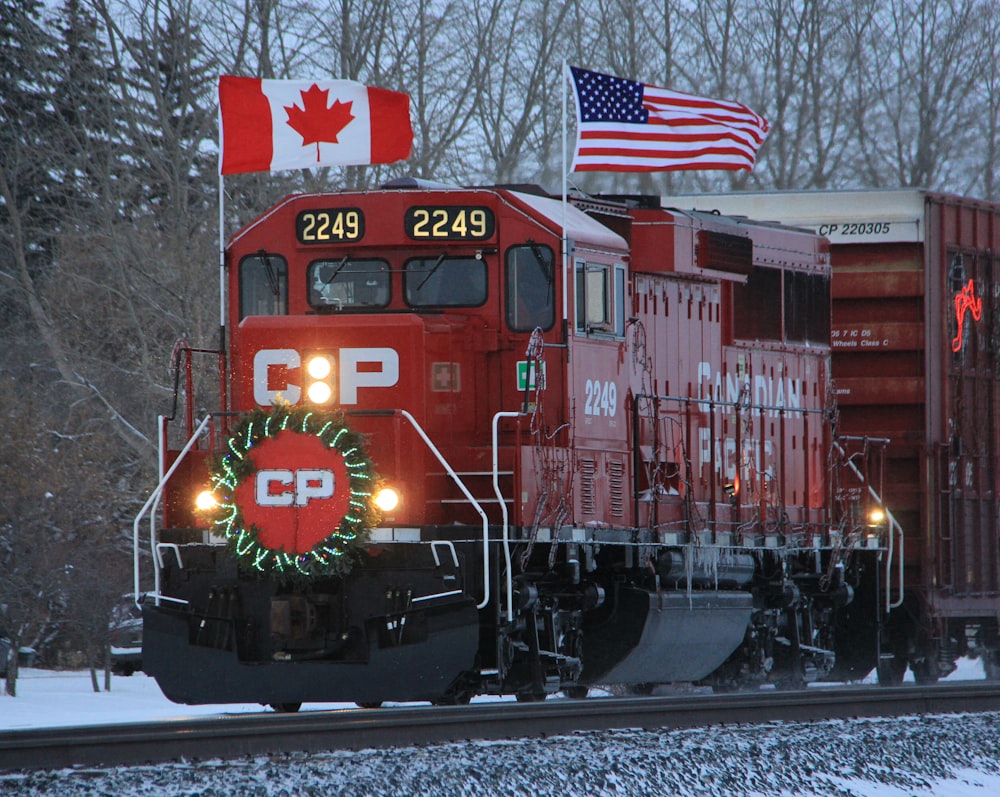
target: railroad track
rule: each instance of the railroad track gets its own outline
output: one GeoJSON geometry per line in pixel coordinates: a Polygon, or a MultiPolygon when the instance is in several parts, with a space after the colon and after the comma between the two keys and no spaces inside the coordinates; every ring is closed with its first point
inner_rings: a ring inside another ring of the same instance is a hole
{"type": "Polygon", "coordinates": [[[0,771],[52,769],[75,766],[105,766],[185,760],[228,759],[257,754],[400,747],[443,742],[549,736],[574,732],[632,728],[684,728],[728,724],[945,713],[976,713],[1000,710],[1000,683],[971,682],[928,686],[876,687],[837,687],[785,692],[765,691],[741,694],[595,698],[584,700],[552,700],[531,704],[499,702],[456,707],[412,706],[374,710],[341,710],[278,714],[267,712],[164,722],[90,726],[0,732],[0,771]]]}

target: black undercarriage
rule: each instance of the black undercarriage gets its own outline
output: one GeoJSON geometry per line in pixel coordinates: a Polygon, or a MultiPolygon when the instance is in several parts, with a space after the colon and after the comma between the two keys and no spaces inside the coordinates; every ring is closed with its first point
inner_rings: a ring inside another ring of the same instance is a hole
{"type": "MultiPolygon", "coordinates": [[[[438,541],[375,543],[348,576],[277,581],[243,570],[225,546],[193,543],[168,546],[161,570],[159,600],[147,595],[143,603],[143,666],[171,700],[183,703],[261,703],[292,710],[305,702],[349,702],[372,706],[388,701],[466,702],[476,694],[515,694],[519,700],[536,700],[558,691],[578,697],[599,684],[642,694],[662,683],[702,683],[726,690],[770,682],[793,685],[824,678],[861,677],[878,663],[876,573],[876,551],[856,553],[846,569],[831,551],[635,545],[614,540],[552,543],[538,546],[508,584],[501,542],[489,543],[490,578],[483,577],[483,540],[438,541]]],[[[519,562],[525,546],[514,543],[512,561],[519,562]]]]}

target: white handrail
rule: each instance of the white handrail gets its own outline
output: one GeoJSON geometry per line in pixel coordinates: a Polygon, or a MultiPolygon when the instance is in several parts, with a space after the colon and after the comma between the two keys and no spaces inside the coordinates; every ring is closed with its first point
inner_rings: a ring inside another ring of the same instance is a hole
{"type": "Polygon", "coordinates": [[[502,411],[494,415],[492,425],[492,441],[493,481],[494,491],[500,504],[502,519],[502,536],[506,570],[507,612],[507,622],[513,622],[512,595],[512,566],[509,541],[509,519],[506,504],[499,485],[498,426],[501,418],[514,418],[522,416],[521,412],[502,411]]]}
{"type": "Polygon", "coordinates": [[[886,570],[887,577],[886,592],[887,609],[897,608],[903,603],[904,595],[904,580],[905,539],[901,525],[895,519],[891,512],[883,507],[889,522],[889,544],[887,553],[886,570]],[[898,598],[895,602],[891,601],[891,574],[893,555],[893,529],[898,530],[899,542],[899,555],[898,572],[899,585],[898,598]]]}
{"type": "Polygon", "coordinates": [[[834,444],[844,458],[845,462],[862,484],[866,486],[869,494],[879,505],[884,513],[887,521],[888,537],[886,564],[886,610],[897,608],[903,603],[904,595],[904,580],[905,539],[902,528],[889,509],[885,507],[881,497],[874,489],[854,463],[846,455],[846,451],[836,441],[834,444]],[[899,550],[898,575],[899,581],[898,598],[894,603],[891,596],[892,564],[894,557],[894,532],[898,532],[899,540],[899,550]]]}
{"type": "MultiPolygon", "coordinates": [[[[198,426],[171,466],[161,478],[158,484],[136,516],[133,525],[134,592],[133,596],[137,606],[139,601],[140,586],[139,526],[143,517],[158,502],[166,483],[173,474],[181,462],[195,444],[200,435],[211,420],[211,415],[207,415],[198,426]]],[[[155,512],[150,515],[150,550],[155,552],[155,512]]],[[[159,569],[154,561],[154,591],[159,595],[159,569]]],[[[161,462],[164,442],[161,438],[161,462]]]]}
{"type": "Polygon", "coordinates": [[[466,498],[474,507],[481,517],[483,525],[483,554],[484,596],[482,602],[476,605],[479,610],[488,606],[490,593],[489,556],[488,546],[489,538],[488,519],[485,512],[480,504],[471,494],[454,470],[427,435],[416,420],[408,411],[400,409],[400,414],[408,420],[466,498]]]}

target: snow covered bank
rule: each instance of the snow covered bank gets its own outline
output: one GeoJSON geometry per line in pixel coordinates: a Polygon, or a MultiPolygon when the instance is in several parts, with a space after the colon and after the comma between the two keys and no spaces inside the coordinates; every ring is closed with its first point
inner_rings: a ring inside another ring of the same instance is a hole
{"type": "MultiPolygon", "coordinates": [[[[582,733],[544,739],[457,743],[430,746],[307,755],[260,756],[232,762],[213,761],[166,765],[0,775],[0,793],[6,797],[90,797],[113,794],[122,797],[187,797],[191,795],[271,797],[361,797],[522,795],[526,797],[583,797],[592,795],[690,797],[987,797],[1000,794],[1000,714],[981,714],[731,726],[675,731],[642,730],[582,733]]],[[[180,707],[164,700],[151,680],[142,675],[114,679],[112,693],[93,694],[86,673],[58,674],[31,671],[19,684],[19,698],[0,698],[0,728],[115,722],[261,710],[259,705],[180,707]]],[[[982,677],[972,665],[958,677],[982,677]]]]}

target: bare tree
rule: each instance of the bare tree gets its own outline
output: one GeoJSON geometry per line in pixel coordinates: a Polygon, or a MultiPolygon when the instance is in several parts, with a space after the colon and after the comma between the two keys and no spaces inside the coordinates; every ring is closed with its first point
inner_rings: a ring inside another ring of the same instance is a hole
{"type": "Polygon", "coordinates": [[[934,186],[950,182],[963,168],[963,153],[969,144],[975,114],[971,101],[977,89],[982,59],[980,49],[969,44],[977,38],[975,0],[921,0],[917,2],[895,2],[883,13],[877,14],[865,47],[869,57],[866,73],[875,93],[862,122],[867,134],[865,138],[866,184],[878,186],[934,186]]]}
{"type": "Polygon", "coordinates": [[[850,137],[849,120],[852,86],[846,77],[850,72],[858,32],[850,26],[857,23],[863,31],[871,18],[873,0],[810,0],[802,4],[785,0],[767,0],[759,6],[753,27],[757,50],[763,54],[763,72],[761,106],[766,108],[773,131],[766,146],[766,158],[757,179],[779,189],[796,188],[825,188],[837,184],[850,137]]]}
{"type": "Polygon", "coordinates": [[[483,171],[499,182],[510,182],[532,177],[528,172],[540,173],[547,158],[556,152],[550,127],[537,134],[543,118],[558,119],[560,92],[555,90],[559,80],[564,79],[558,50],[569,5],[555,0],[515,0],[511,2],[476,6],[478,59],[486,66],[475,74],[480,81],[471,88],[481,97],[477,107],[478,136],[482,144],[483,171]],[[518,41],[518,47],[512,47],[510,41],[518,41]]]}
{"type": "MultiPolygon", "coordinates": [[[[93,615],[96,606],[93,596],[76,596],[70,586],[75,576],[93,592],[120,596],[130,581],[127,566],[128,560],[113,534],[119,519],[114,508],[115,487],[106,480],[104,468],[116,468],[107,455],[115,449],[107,428],[96,427],[70,435],[63,430],[62,407],[48,401],[48,375],[39,373],[22,378],[0,380],[0,404],[5,407],[5,433],[0,438],[0,570],[0,624],[10,636],[15,647],[45,648],[71,612],[93,615]]],[[[6,693],[16,694],[17,664],[7,677],[6,693]]],[[[97,612],[106,627],[108,614],[97,612]]]]}
{"type": "MultiPolygon", "coordinates": [[[[400,172],[409,171],[419,177],[447,181],[459,181],[468,174],[474,156],[468,145],[470,129],[477,112],[479,96],[476,90],[486,66],[485,59],[468,56],[478,54],[478,25],[469,25],[460,12],[461,4],[451,2],[443,4],[432,0],[410,0],[398,3],[393,18],[397,21],[387,32],[387,40],[383,51],[395,70],[391,87],[411,94],[411,114],[414,130],[414,152],[407,164],[396,169],[400,172]]],[[[479,13],[479,6],[474,3],[465,8],[465,13],[474,16],[479,13]]]]}
{"type": "Polygon", "coordinates": [[[974,88],[974,94],[970,99],[976,109],[973,126],[973,136],[983,144],[981,163],[973,166],[972,172],[958,188],[962,193],[977,194],[988,200],[995,201],[1000,198],[1000,126],[1000,6],[992,2],[982,2],[977,9],[975,28],[982,36],[981,53],[981,79],[974,88]]]}
{"type": "MultiPolygon", "coordinates": [[[[124,19],[119,9],[97,0],[115,76],[111,89],[127,108],[123,118],[128,142],[121,155],[132,166],[134,178],[124,186],[106,185],[102,193],[109,198],[102,221],[102,237],[89,253],[98,270],[82,272],[77,286],[112,310],[99,323],[128,345],[116,362],[106,364],[110,378],[126,392],[138,380],[148,390],[130,393],[129,416],[137,428],[147,428],[170,395],[169,355],[179,338],[208,349],[216,342],[219,323],[217,280],[218,251],[216,158],[211,150],[217,138],[214,61],[201,45],[201,17],[191,0],[154,0],[134,7],[124,19]]],[[[100,339],[97,329],[82,329],[84,340],[100,339]]]]}

